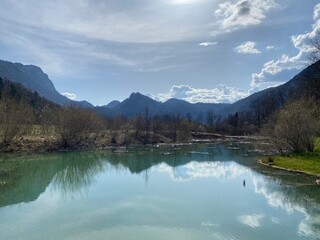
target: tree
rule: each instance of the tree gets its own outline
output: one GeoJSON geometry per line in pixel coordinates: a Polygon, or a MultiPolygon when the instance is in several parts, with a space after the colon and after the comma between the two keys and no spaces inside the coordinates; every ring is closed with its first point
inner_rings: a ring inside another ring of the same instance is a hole
{"type": "Polygon", "coordinates": [[[233,134],[238,134],[239,117],[239,113],[237,111],[234,115],[230,115],[228,118],[228,122],[231,127],[232,127],[231,132],[233,134]]]}
{"type": "Polygon", "coordinates": [[[283,104],[283,99],[279,93],[277,92],[272,91],[268,91],[263,97],[264,98],[258,98],[251,102],[250,106],[253,114],[254,119],[253,119],[255,124],[260,128],[263,124],[265,124],[270,115],[278,108],[283,104]]]}
{"type": "Polygon", "coordinates": [[[268,136],[271,144],[281,153],[283,153],[285,149],[293,152],[303,152],[307,151],[312,152],[317,144],[317,138],[320,133],[320,118],[319,120],[320,112],[319,107],[314,99],[310,99],[302,98],[302,99],[291,102],[287,104],[277,112],[269,123],[262,128],[261,134],[268,136]]]}
{"type": "Polygon", "coordinates": [[[29,127],[32,122],[33,118],[33,114],[32,109],[28,106],[19,101],[7,96],[1,98],[0,105],[0,149],[8,146],[17,136],[25,131],[29,127]]]}
{"type": "Polygon", "coordinates": [[[89,137],[90,134],[98,131],[100,127],[101,123],[100,119],[95,113],[88,109],[79,108],[74,106],[64,106],[58,113],[55,119],[54,123],[56,126],[57,130],[61,137],[63,147],[74,147],[82,142],[81,141],[89,137]]]}
{"type": "Polygon", "coordinates": [[[181,114],[179,113],[177,113],[173,115],[173,141],[175,142],[177,141],[178,131],[180,127],[181,123],[181,114]]]}
{"type": "Polygon", "coordinates": [[[212,110],[208,110],[206,113],[206,120],[209,127],[209,131],[212,131],[213,128],[215,123],[215,118],[214,111],[212,110]]]}

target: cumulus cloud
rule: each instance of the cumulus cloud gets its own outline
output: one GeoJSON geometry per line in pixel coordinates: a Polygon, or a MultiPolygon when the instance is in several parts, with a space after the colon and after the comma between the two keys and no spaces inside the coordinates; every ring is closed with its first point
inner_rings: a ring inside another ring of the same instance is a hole
{"type": "Polygon", "coordinates": [[[186,85],[175,85],[166,93],[162,93],[152,97],[159,101],[165,101],[171,98],[175,98],[187,101],[193,103],[201,102],[208,103],[232,103],[240,99],[244,98],[248,96],[248,92],[243,91],[243,90],[228,86],[224,85],[219,85],[215,88],[212,89],[196,88],[186,85]]]}
{"type": "Polygon", "coordinates": [[[62,95],[72,100],[76,100],[77,97],[76,94],[67,92],[63,93],[62,94],[62,95]]]}
{"type": "Polygon", "coordinates": [[[235,30],[252,25],[256,25],[261,24],[262,20],[266,18],[266,13],[277,6],[274,0],[239,0],[235,3],[233,3],[228,1],[218,5],[220,6],[218,8],[215,12],[215,15],[221,18],[219,22],[221,28],[230,31],[235,30]]]}
{"type": "Polygon", "coordinates": [[[247,41],[249,42],[246,42],[240,45],[235,48],[234,49],[235,52],[242,54],[259,54],[262,52],[256,48],[256,43],[252,41],[247,41]]]}
{"type": "Polygon", "coordinates": [[[217,42],[203,42],[198,44],[200,45],[198,46],[202,46],[206,47],[216,45],[219,43],[217,42]]]}
{"type": "Polygon", "coordinates": [[[293,45],[298,51],[297,55],[291,56],[285,54],[276,60],[269,61],[264,64],[262,70],[258,73],[253,73],[252,75],[251,88],[258,88],[262,84],[277,82],[282,82],[289,79],[281,79],[278,75],[285,71],[288,71],[296,69],[301,69],[305,67],[308,63],[307,59],[310,54],[316,50],[312,44],[312,42],[317,36],[320,29],[320,4],[316,4],[313,15],[315,22],[312,26],[312,31],[302,34],[291,36],[291,41],[293,45]]]}
{"type": "Polygon", "coordinates": [[[315,6],[314,11],[313,18],[316,22],[319,18],[320,16],[320,3],[319,3],[315,6]]]}

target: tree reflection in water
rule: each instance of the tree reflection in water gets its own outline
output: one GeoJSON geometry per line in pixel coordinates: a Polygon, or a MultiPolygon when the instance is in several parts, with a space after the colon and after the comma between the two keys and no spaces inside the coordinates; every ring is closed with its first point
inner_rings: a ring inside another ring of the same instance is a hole
{"type": "Polygon", "coordinates": [[[94,153],[74,153],[70,154],[66,153],[62,155],[59,169],[62,169],[56,173],[52,180],[52,184],[55,189],[61,191],[65,195],[71,195],[82,190],[87,187],[91,184],[95,176],[104,169],[103,166],[104,158],[94,153]]]}

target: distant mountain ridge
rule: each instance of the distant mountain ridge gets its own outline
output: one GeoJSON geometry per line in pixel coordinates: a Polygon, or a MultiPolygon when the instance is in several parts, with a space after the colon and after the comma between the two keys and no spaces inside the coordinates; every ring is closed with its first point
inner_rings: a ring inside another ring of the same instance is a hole
{"type": "Polygon", "coordinates": [[[6,61],[0,60],[0,76],[4,79],[10,80],[10,81],[22,84],[23,86],[32,91],[36,91],[39,95],[46,98],[51,101],[60,105],[70,105],[74,104],[79,106],[89,108],[93,107],[93,105],[86,101],[77,102],[79,101],[73,101],[62,95],[55,89],[54,85],[50,79],[49,79],[48,75],[43,72],[41,68],[33,65],[24,65],[20,63],[14,63],[6,61]]]}
{"type": "Polygon", "coordinates": [[[284,84],[277,87],[269,88],[251,95],[232,104],[220,103],[190,103],[186,101],[177,99],[170,99],[165,102],[159,102],[138,92],[132,94],[122,102],[118,101],[113,101],[106,105],[94,107],[86,101],[79,102],[70,100],[58,92],[49,78],[39,67],[31,65],[25,65],[18,63],[13,63],[0,60],[0,77],[15,82],[19,83],[31,91],[35,91],[41,96],[51,101],[60,105],[76,105],[80,107],[91,108],[101,115],[110,117],[121,115],[129,117],[133,117],[144,114],[147,108],[150,116],[159,115],[174,114],[179,113],[184,116],[191,115],[193,120],[205,121],[207,111],[213,111],[215,115],[220,115],[224,117],[241,112],[253,112],[253,105],[258,106],[272,105],[271,112],[280,107],[288,101],[293,100],[305,95],[313,96],[320,100],[320,61],[309,66],[298,74],[292,79],[284,84]]]}
{"type": "Polygon", "coordinates": [[[198,103],[194,104],[186,101],[172,98],[165,102],[159,102],[138,92],[131,94],[129,98],[126,99],[112,108],[108,109],[110,114],[111,110],[113,115],[123,115],[129,117],[133,117],[145,113],[146,109],[151,116],[158,115],[162,115],[179,113],[183,116],[190,114],[193,119],[199,118],[199,115],[202,115],[203,119],[205,113],[210,110],[215,111],[219,111],[229,104],[218,104],[198,103]]]}

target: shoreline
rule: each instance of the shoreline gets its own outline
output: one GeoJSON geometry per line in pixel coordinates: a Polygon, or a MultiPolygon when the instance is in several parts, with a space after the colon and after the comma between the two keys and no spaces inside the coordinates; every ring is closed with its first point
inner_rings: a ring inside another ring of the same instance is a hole
{"type": "Polygon", "coordinates": [[[271,168],[284,171],[294,173],[305,174],[303,175],[318,177],[320,176],[320,174],[312,173],[306,171],[300,170],[296,170],[288,168],[277,166],[278,165],[262,162],[264,161],[260,158],[257,159],[259,163],[260,164],[269,168],[271,168]]]}
{"type": "Polygon", "coordinates": [[[196,144],[201,144],[221,142],[234,141],[243,141],[252,142],[257,138],[254,136],[240,136],[212,135],[210,134],[213,138],[193,138],[187,141],[183,142],[159,141],[149,142],[151,143],[134,142],[127,144],[113,144],[110,142],[100,138],[92,139],[87,139],[81,142],[75,147],[62,147],[60,143],[60,139],[56,137],[52,136],[45,137],[43,136],[37,138],[31,137],[22,137],[14,142],[5,149],[0,150],[0,154],[19,154],[46,153],[65,152],[84,151],[91,151],[118,148],[133,148],[146,147],[169,146],[185,145],[196,144]]]}

